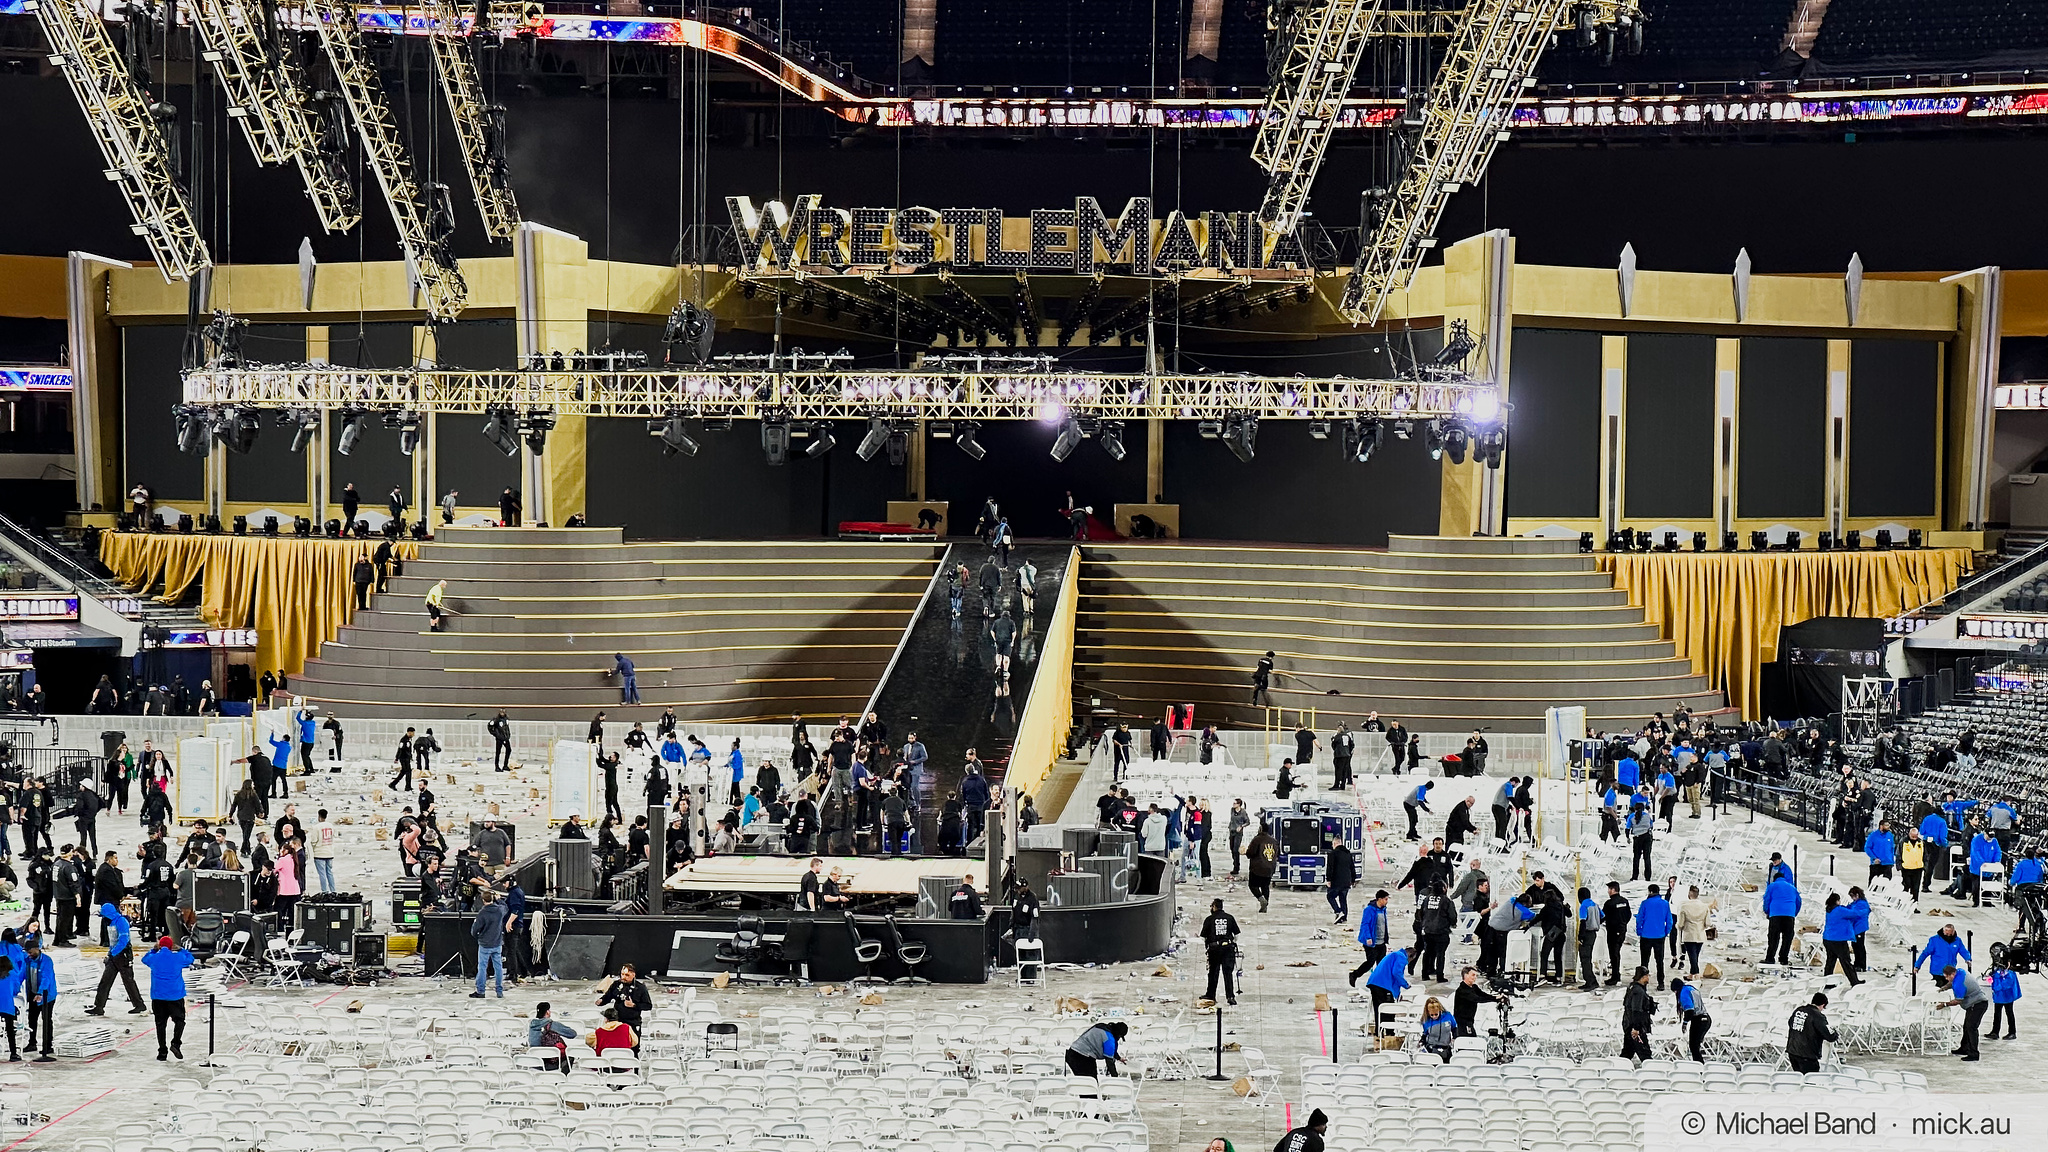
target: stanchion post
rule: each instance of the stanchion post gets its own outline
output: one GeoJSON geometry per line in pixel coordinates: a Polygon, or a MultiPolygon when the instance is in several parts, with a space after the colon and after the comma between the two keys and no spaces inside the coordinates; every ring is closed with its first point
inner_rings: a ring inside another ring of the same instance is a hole
{"type": "Polygon", "coordinates": [[[208,1061],[210,1065],[215,1052],[215,1012],[217,1000],[216,994],[209,992],[208,1003],[209,1010],[208,1031],[208,1061]]]}
{"type": "Polygon", "coordinates": [[[1335,1064],[1339,1063],[1338,1048],[1340,1035],[1338,1031],[1339,1015],[1338,1009],[1331,1007],[1331,1040],[1330,1044],[1331,1056],[1331,1062],[1335,1064]]]}
{"type": "Polygon", "coordinates": [[[1913,996],[1917,996],[1918,958],[1917,950],[1909,945],[1907,949],[1908,954],[1910,977],[1910,991],[1913,996]]]}
{"type": "Polygon", "coordinates": [[[1222,1073],[1223,1034],[1223,1014],[1220,1007],[1215,1010],[1216,1020],[1216,1036],[1214,1049],[1215,1065],[1215,1073],[1205,1078],[1211,1081],[1222,1082],[1230,1079],[1222,1073]]]}
{"type": "Polygon", "coordinates": [[[1791,869],[1793,881],[1797,884],[1799,865],[1799,845],[1795,842],[1792,847],[1791,869]]]}

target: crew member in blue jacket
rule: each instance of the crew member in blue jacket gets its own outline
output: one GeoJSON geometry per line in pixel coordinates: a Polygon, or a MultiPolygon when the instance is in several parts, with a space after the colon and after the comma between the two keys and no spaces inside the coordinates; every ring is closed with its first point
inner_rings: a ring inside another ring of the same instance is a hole
{"type": "Polygon", "coordinates": [[[1857,913],[1832,892],[1827,898],[1822,933],[1826,956],[1822,974],[1830,974],[1838,964],[1852,986],[1860,982],[1853,960],[1853,947],[1856,936],[1857,913]]]}
{"type": "Polygon", "coordinates": [[[1350,973],[1349,982],[1354,987],[1360,977],[1365,975],[1386,956],[1389,934],[1388,907],[1389,893],[1384,889],[1379,889],[1372,900],[1362,909],[1357,939],[1365,950],[1365,961],[1350,973]]]}
{"type": "Polygon", "coordinates": [[[2040,856],[2030,856],[2017,860],[2011,869],[2010,882],[2015,887],[2025,884],[2035,884],[2042,883],[2044,879],[2044,864],[2040,856]]]}
{"type": "Polygon", "coordinates": [[[1407,839],[1413,841],[1420,840],[1418,826],[1419,812],[1431,812],[1428,803],[1428,793],[1434,786],[1434,781],[1425,781],[1414,789],[1410,796],[1404,799],[1403,804],[1408,822],[1407,839]]]}
{"type": "Polygon", "coordinates": [[[1945,924],[1937,933],[1930,937],[1916,957],[1915,970],[1926,964],[1930,975],[1938,975],[1947,967],[1967,968],[1973,960],[1973,956],[1953,924],[1945,924]]]}
{"type": "Polygon", "coordinates": [[[1970,842],[1968,865],[1973,903],[1981,906],[1983,879],[1986,865],[2001,862],[2003,854],[2000,844],[1988,829],[1980,829],[1970,842]]]}
{"type": "Polygon", "coordinates": [[[1633,792],[1640,786],[1640,765],[1632,755],[1626,755],[1618,762],[1616,768],[1616,786],[1626,792],[1633,792]]]}
{"type": "Polygon", "coordinates": [[[20,1061],[17,1034],[17,1016],[21,990],[26,974],[26,962],[24,950],[17,941],[14,928],[0,929],[0,1018],[4,1018],[10,1054],[9,1062],[20,1061]]]}
{"type": "Polygon", "coordinates": [[[1783,858],[1781,853],[1773,852],[1770,857],[1769,863],[1767,867],[1767,883],[1775,881],[1782,878],[1789,881],[1794,879],[1791,867],[1783,858]]]}
{"type": "Polygon", "coordinates": [[[1651,884],[1648,889],[1648,895],[1637,908],[1634,927],[1639,940],[1639,966],[1648,970],[1654,955],[1657,985],[1663,985],[1667,938],[1675,924],[1669,902],[1660,892],[1659,885],[1651,884]]]}
{"type": "Polygon", "coordinates": [[[1622,795],[1618,788],[1609,786],[1603,795],[1599,839],[1605,841],[1611,839],[1620,842],[1622,835],[1620,804],[1622,795]]]}
{"type": "Polygon", "coordinates": [[[2003,1039],[2015,1039],[2014,1004],[2022,996],[2018,974],[2006,965],[2000,964],[1993,967],[1990,979],[1990,992],[1993,1004],[1991,1024],[1986,1039],[2000,1039],[2000,1023],[2002,1019],[2006,1028],[2003,1039]]]}
{"type": "Polygon", "coordinates": [[[1866,945],[1866,938],[1870,927],[1871,909],[1864,890],[1857,886],[1851,886],[1847,905],[1853,914],[1855,935],[1853,950],[1853,957],[1858,973],[1868,968],[1866,945]]]}
{"type": "Polygon", "coordinates": [[[1639,794],[1633,800],[1627,820],[1627,828],[1631,841],[1631,880],[1640,879],[1648,880],[1654,876],[1652,861],[1655,819],[1646,796],[1639,794]]]}
{"type": "Polygon", "coordinates": [[[1704,1001],[1696,988],[1682,977],[1674,977],[1668,985],[1675,998],[1677,1014],[1686,1027],[1690,1054],[1696,1062],[1704,1063],[1703,1041],[1711,1025],[1711,1018],[1705,1010],[1704,1001]]]}
{"type": "Polygon", "coordinates": [[[131,936],[131,923],[112,902],[100,905],[100,916],[112,929],[112,938],[93,1005],[85,1014],[96,1016],[105,1016],[105,1005],[116,979],[120,978],[131,1001],[131,1015],[146,1012],[133,972],[134,955],[131,936]]]}
{"type": "Polygon", "coordinates": [[[1893,874],[1893,868],[1897,861],[1897,844],[1888,820],[1880,819],[1877,828],[1866,838],[1863,848],[1869,862],[1868,878],[1873,879],[1881,875],[1889,879],[1893,874]]]}
{"type": "Polygon", "coordinates": [[[1097,1060],[1103,1061],[1109,1076],[1118,1076],[1117,1062],[1120,1057],[1121,1043],[1127,1035],[1128,1026],[1121,1022],[1096,1023],[1082,1033],[1065,1052],[1066,1063],[1073,1074],[1091,1077],[1099,1076],[1097,1060]]]}
{"type": "Polygon", "coordinates": [[[182,1061],[182,1037],[185,1029],[187,992],[184,972],[196,962],[190,951],[177,946],[171,936],[161,936],[155,948],[141,958],[151,975],[151,1002],[158,1042],[157,1060],[164,1061],[167,1053],[182,1061]],[[166,1030],[174,1024],[168,1038],[166,1030]]]}
{"type": "Polygon", "coordinates": [[[315,718],[313,709],[309,707],[301,710],[298,715],[299,741],[301,762],[305,772],[309,775],[313,772],[312,753],[317,740],[319,728],[315,718]]]}
{"type": "Polygon", "coordinates": [[[1376,1033],[1380,1025],[1380,1010],[1386,1004],[1396,1001],[1410,985],[1407,978],[1408,958],[1406,949],[1398,949],[1387,954],[1373,969],[1367,979],[1373,1013],[1373,1026],[1376,1033]]]}
{"type": "Polygon", "coordinates": [[[1789,965],[1791,948],[1796,936],[1796,919],[1802,903],[1797,887],[1787,874],[1773,879],[1766,887],[1762,899],[1763,912],[1769,920],[1766,951],[1762,962],[1789,965]]]}
{"type": "Polygon", "coordinates": [[[28,1011],[27,1048],[35,1049],[39,1021],[42,1031],[40,1054],[34,1062],[54,1062],[54,1008],[58,993],[54,964],[51,958],[41,950],[39,939],[31,938],[25,948],[23,987],[28,1011]]]}

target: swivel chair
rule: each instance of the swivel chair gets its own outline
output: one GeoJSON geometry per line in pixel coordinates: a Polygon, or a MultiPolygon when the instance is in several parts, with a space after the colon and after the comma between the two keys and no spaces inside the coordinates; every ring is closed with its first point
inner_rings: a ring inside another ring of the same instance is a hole
{"type": "Polygon", "coordinates": [[[904,940],[894,915],[886,915],[883,919],[883,924],[885,940],[897,958],[905,967],[908,975],[896,979],[894,983],[911,984],[922,984],[930,982],[916,975],[916,967],[927,957],[928,947],[925,943],[904,940]]]}
{"type": "Polygon", "coordinates": [[[878,978],[874,977],[871,970],[872,964],[881,957],[884,947],[881,942],[867,940],[862,936],[852,913],[844,913],[844,924],[852,947],[853,959],[862,966],[862,976],[847,981],[851,984],[861,982],[875,982],[878,978]]]}
{"type": "Polygon", "coordinates": [[[763,924],[759,917],[741,915],[738,919],[735,933],[730,939],[719,944],[715,951],[715,958],[720,964],[732,965],[731,978],[734,983],[744,983],[746,979],[742,974],[741,967],[759,958],[762,950],[763,924]]]}

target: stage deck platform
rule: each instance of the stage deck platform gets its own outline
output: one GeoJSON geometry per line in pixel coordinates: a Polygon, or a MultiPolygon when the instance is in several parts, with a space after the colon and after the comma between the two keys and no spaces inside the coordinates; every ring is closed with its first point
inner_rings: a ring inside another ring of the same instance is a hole
{"type": "MultiPolygon", "coordinates": [[[[986,892],[986,861],[963,857],[884,858],[852,856],[823,856],[825,875],[838,867],[845,877],[841,889],[849,895],[917,895],[921,876],[942,876],[956,882],[963,876],[974,875],[977,890],[986,892]]],[[[757,894],[766,893],[796,894],[811,857],[726,855],[691,863],[670,876],[662,885],[666,891],[708,891],[757,894]]]]}

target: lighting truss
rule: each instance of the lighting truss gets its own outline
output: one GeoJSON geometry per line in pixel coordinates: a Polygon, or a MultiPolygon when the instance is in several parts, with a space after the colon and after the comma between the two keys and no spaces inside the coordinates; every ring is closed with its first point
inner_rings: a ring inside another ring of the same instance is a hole
{"type": "Polygon", "coordinates": [[[183,188],[178,184],[170,154],[145,92],[138,87],[98,16],[73,0],[44,0],[30,5],[52,49],[51,61],[64,73],[107,162],[106,177],[119,186],[135,220],[131,230],[145,239],[166,281],[184,281],[211,265],[210,254],[197,229],[183,188]]]}
{"type": "Polygon", "coordinates": [[[1411,144],[1408,163],[1398,183],[1380,203],[1378,219],[1362,247],[1345,289],[1339,311],[1356,325],[1376,322],[1393,293],[1406,287],[1434,242],[1434,231],[1450,195],[1479,178],[1498,143],[1508,135],[1515,103],[1534,77],[1537,62],[1553,35],[1569,27],[1574,11],[1604,25],[1641,17],[1634,0],[1474,0],[1446,50],[1443,62],[1422,106],[1423,121],[1411,144]]]}
{"type": "Polygon", "coordinates": [[[457,264],[430,230],[421,186],[415,181],[410,160],[376,72],[367,57],[353,0],[307,0],[306,11],[316,26],[370,166],[393,218],[412,273],[433,319],[454,320],[466,302],[467,288],[457,264]]]}
{"type": "Polygon", "coordinates": [[[475,63],[473,39],[465,34],[462,22],[450,0],[423,0],[422,9],[433,30],[429,37],[436,63],[436,70],[486,233],[497,240],[510,240],[520,224],[519,210],[506,172],[502,133],[504,109],[486,104],[475,63]]]}
{"type": "Polygon", "coordinates": [[[1372,34],[1384,0],[1312,0],[1293,22],[1293,35],[1279,73],[1268,93],[1251,157],[1270,177],[1259,212],[1260,225],[1274,237],[1293,233],[1372,34]]]}
{"type": "Polygon", "coordinates": [[[1367,415],[1414,420],[1500,410],[1494,386],[1469,380],[1422,381],[1220,375],[1022,372],[992,365],[979,370],[928,365],[908,373],[847,371],[526,371],[456,372],[297,367],[192,370],[183,377],[187,406],[300,410],[305,408],[482,414],[492,410],[549,411],[565,416],[661,417],[678,410],[697,417],[754,419],[771,412],[798,423],[887,417],[952,421],[1056,420],[1071,416],[1107,420],[1217,420],[1248,415],[1263,419],[1341,420],[1367,415]]]}
{"type": "Polygon", "coordinates": [[[354,190],[343,169],[322,152],[320,129],[305,105],[306,93],[296,58],[286,44],[270,42],[261,15],[239,0],[192,0],[190,9],[207,57],[229,98],[230,111],[260,164],[294,162],[325,231],[346,232],[361,219],[354,190]]]}

